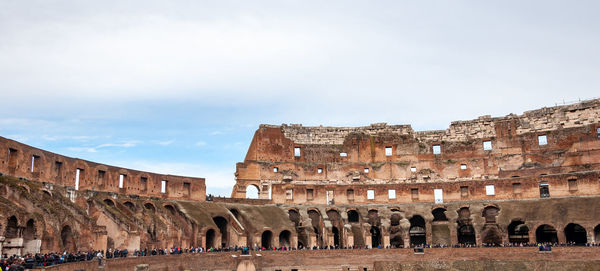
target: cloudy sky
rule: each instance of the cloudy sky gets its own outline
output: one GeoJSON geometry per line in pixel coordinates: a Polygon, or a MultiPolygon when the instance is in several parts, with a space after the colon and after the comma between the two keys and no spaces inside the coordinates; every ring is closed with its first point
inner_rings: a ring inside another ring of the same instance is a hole
{"type": "Polygon", "coordinates": [[[162,173],[207,177],[208,193],[229,196],[234,180],[235,163],[243,160],[253,134],[259,124],[301,123],[305,125],[355,126],[373,123],[410,124],[417,130],[445,129],[451,121],[473,119],[481,115],[499,116],[556,104],[600,96],[600,2],[596,1],[275,1],[109,1],[0,0],[0,135],[60,154],[125,167],[162,173]]]}

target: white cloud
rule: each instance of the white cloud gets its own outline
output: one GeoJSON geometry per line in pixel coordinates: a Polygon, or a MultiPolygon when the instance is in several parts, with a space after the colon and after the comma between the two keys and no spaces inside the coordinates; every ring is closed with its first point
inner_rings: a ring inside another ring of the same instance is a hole
{"type": "Polygon", "coordinates": [[[175,142],[175,141],[173,138],[172,140],[162,141],[158,141],[157,144],[163,146],[168,146],[175,142]]]}
{"type": "Polygon", "coordinates": [[[207,145],[207,143],[203,141],[199,141],[194,144],[198,147],[203,147],[207,145]]]}
{"type": "Polygon", "coordinates": [[[97,148],[91,147],[67,147],[68,152],[69,151],[78,152],[83,152],[94,153],[98,152],[97,148]]]}

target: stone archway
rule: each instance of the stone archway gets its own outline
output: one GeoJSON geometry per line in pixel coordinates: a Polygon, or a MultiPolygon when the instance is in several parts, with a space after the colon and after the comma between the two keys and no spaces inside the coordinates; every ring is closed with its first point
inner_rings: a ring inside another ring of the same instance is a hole
{"type": "Polygon", "coordinates": [[[422,245],[426,244],[426,227],[424,218],[418,215],[415,215],[409,220],[410,224],[409,234],[410,238],[410,242],[411,246],[415,246],[422,245]]]}
{"type": "Polygon", "coordinates": [[[245,194],[247,199],[258,199],[260,194],[260,191],[258,186],[253,184],[248,184],[250,185],[247,185],[245,194]]]}
{"type": "Polygon", "coordinates": [[[61,245],[63,249],[69,252],[73,252],[73,253],[77,251],[77,248],[74,236],[71,227],[68,225],[66,225],[62,228],[61,233],[61,245]]]}
{"type": "Polygon", "coordinates": [[[283,230],[279,235],[279,247],[285,247],[289,249],[291,245],[291,232],[287,230],[283,230]]]}
{"type": "Polygon", "coordinates": [[[402,216],[398,213],[393,213],[390,218],[390,245],[395,248],[399,248],[404,247],[404,242],[402,229],[400,225],[400,220],[401,222],[402,216]]]}
{"type": "Polygon", "coordinates": [[[207,250],[215,247],[215,239],[216,233],[214,229],[210,229],[206,231],[205,240],[205,247],[207,250]]]}
{"type": "Polygon", "coordinates": [[[225,248],[229,246],[228,229],[228,220],[221,216],[218,216],[213,218],[214,223],[216,224],[221,234],[220,247],[225,248]]]}
{"type": "Polygon", "coordinates": [[[585,245],[587,242],[587,233],[585,229],[585,228],[578,224],[572,223],[570,223],[565,227],[564,232],[567,244],[568,243],[569,243],[577,245],[585,245]]]}
{"type": "Polygon", "coordinates": [[[272,243],[273,235],[271,231],[270,230],[266,230],[262,233],[261,238],[261,247],[268,249],[272,248],[272,243]]]}
{"type": "Polygon", "coordinates": [[[18,220],[16,217],[17,216],[11,216],[8,220],[4,236],[7,238],[17,238],[19,237],[18,220]]]}
{"type": "Polygon", "coordinates": [[[314,231],[316,240],[316,246],[321,247],[323,246],[323,238],[322,225],[322,221],[321,216],[319,212],[315,210],[308,210],[308,215],[311,220],[311,225],[314,231]]]}
{"type": "Polygon", "coordinates": [[[552,226],[547,224],[544,224],[539,226],[536,230],[536,242],[539,243],[558,243],[558,238],[556,229],[552,226]]]}
{"type": "Polygon", "coordinates": [[[509,241],[510,243],[519,244],[524,244],[529,243],[529,228],[525,225],[523,221],[519,220],[513,220],[509,225],[507,229],[508,233],[509,241]]]}

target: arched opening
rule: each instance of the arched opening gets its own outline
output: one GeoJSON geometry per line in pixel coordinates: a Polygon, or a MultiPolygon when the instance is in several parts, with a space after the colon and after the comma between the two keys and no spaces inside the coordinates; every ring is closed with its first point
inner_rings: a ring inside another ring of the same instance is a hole
{"type": "Polygon", "coordinates": [[[445,213],[446,211],[446,209],[442,208],[437,208],[433,210],[432,213],[434,217],[433,222],[445,221],[449,221],[448,220],[445,213]]]}
{"type": "Polygon", "coordinates": [[[298,227],[300,223],[300,219],[301,219],[299,214],[298,211],[294,210],[295,209],[292,209],[288,210],[289,219],[293,222],[294,222],[296,228],[297,227],[298,227]]]}
{"type": "Polygon", "coordinates": [[[390,244],[392,247],[399,248],[404,246],[404,243],[402,234],[402,230],[400,224],[400,220],[402,219],[401,215],[396,213],[397,214],[393,214],[390,218],[390,244]]]}
{"type": "Polygon", "coordinates": [[[339,248],[340,246],[340,235],[339,231],[337,227],[333,226],[332,229],[332,233],[334,241],[333,243],[334,247],[339,248]]]}
{"type": "Polygon", "coordinates": [[[255,185],[248,185],[246,188],[246,198],[251,199],[258,199],[259,197],[259,190],[257,186],[255,185]]]}
{"type": "Polygon", "coordinates": [[[155,212],[155,206],[151,203],[145,203],[144,206],[144,208],[150,211],[155,212]]]}
{"type": "Polygon", "coordinates": [[[521,243],[526,244],[524,243],[529,243],[529,228],[525,225],[523,221],[517,220],[515,220],[510,223],[507,229],[509,237],[509,242],[518,244],[521,243]]]}
{"type": "Polygon", "coordinates": [[[130,211],[135,212],[136,209],[134,204],[131,202],[128,201],[124,203],[124,207],[125,205],[130,211]]]}
{"type": "Polygon", "coordinates": [[[411,246],[415,246],[424,245],[426,242],[426,234],[425,221],[422,216],[416,215],[409,220],[410,222],[410,230],[409,228],[410,242],[411,246]]]}
{"type": "Polygon", "coordinates": [[[18,221],[16,217],[17,216],[11,216],[8,220],[4,236],[7,238],[17,238],[19,233],[18,226],[18,221]]]}
{"type": "Polygon", "coordinates": [[[224,218],[220,216],[218,216],[213,218],[214,223],[217,225],[221,234],[221,247],[226,248],[224,247],[228,247],[228,236],[227,231],[228,221],[224,218]]]}
{"type": "MultiPolygon", "coordinates": [[[[338,211],[334,209],[329,209],[327,213],[328,218],[331,223],[332,227],[337,228],[336,229],[336,233],[332,232],[334,236],[334,246],[338,247],[342,247],[343,246],[341,233],[340,231],[344,225],[341,216],[338,211]]],[[[333,228],[332,229],[333,232],[333,228]]]]}
{"type": "Polygon", "coordinates": [[[493,224],[496,223],[496,217],[498,214],[499,210],[497,207],[491,206],[487,206],[489,207],[484,208],[482,215],[485,219],[485,223],[489,223],[493,224]]]}
{"type": "Polygon", "coordinates": [[[558,243],[558,241],[557,232],[555,228],[549,225],[545,224],[540,226],[536,229],[536,242],[539,243],[558,243]]]}
{"type": "Polygon", "coordinates": [[[272,245],[272,232],[268,230],[267,230],[263,232],[261,236],[261,247],[266,249],[270,249],[272,245]]]}
{"type": "Polygon", "coordinates": [[[476,244],[475,230],[474,229],[472,225],[465,225],[467,224],[459,226],[459,227],[457,231],[458,239],[459,244],[468,245],[472,245],[476,244]]]}
{"type": "Polygon", "coordinates": [[[371,241],[372,248],[376,248],[380,246],[381,244],[381,232],[379,228],[375,226],[371,226],[370,233],[371,233],[371,237],[372,243],[371,241]]]}
{"type": "Polygon", "coordinates": [[[350,210],[347,212],[348,218],[348,222],[351,223],[358,223],[359,221],[359,215],[357,211],[355,210],[350,210]]]}
{"type": "Polygon", "coordinates": [[[115,205],[115,204],[112,200],[108,199],[104,199],[104,201],[103,201],[105,205],[112,207],[116,206],[115,205]]]}
{"type": "Polygon", "coordinates": [[[36,236],[36,232],[35,223],[33,219],[29,219],[26,224],[26,227],[23,233],[23,237],[25,240],[26,241],[30,240],[34,240],[36,236]]]}
{"type": "Polygon", "coordinates": [[[174,206],[170,205],[166,204],[168,205],[164,205],[165,209],[167,209],[172,215],[176,215],[177,213],[177,212],[174,206]]]}
{"type": "Polygon", "coordinates": [[[206,233],[206,249],[214,248],[215,246],[215,234],[216,236],[215,230],[212,229],[208,229],[206,233]]]}
{"type": "Polygon", "coordinates": [[[69,252],[76,252],[76,246],[71,227],[67,225],[66,225],[62,228],[61,233],[61,244],[63,249],[69,252]]]}
{"type": "Polygon", "coordinates": [[[45,190],[42,190],[43,193],[49,197],[52,197],[52,195],[49,191],[45,190]]]}
{"type": "Polygon", "coordinates": [[[313,210],[310,210],[307,212],[311,220],[311,224],[315,233],[316,240],[317,246],[322,247],[323,245],[323,239],[321,221],[321,216],[317,211],[313,210]]]}
{"type": "Polygon", "coordinates": [[[600,224],[598,225],[594,228],[594,237],[595,243],[600,243],[600,224]]]}
{"type": "Polygon", "coordinates": [[[587,234],[586,230],[582,226],[578,224],[570,223],[565,227],[564,231],[565,235],[567,244],[568,243],[579,245],[585,245],[587,242],[587,234]]]}
{"type": "Polygon", "coordinates": [[[291,232],[287,230],[283,230],[279,235],[279,247],[284,247],[289,248],[291,243],[290,241],[291,237],[291,232]]]}

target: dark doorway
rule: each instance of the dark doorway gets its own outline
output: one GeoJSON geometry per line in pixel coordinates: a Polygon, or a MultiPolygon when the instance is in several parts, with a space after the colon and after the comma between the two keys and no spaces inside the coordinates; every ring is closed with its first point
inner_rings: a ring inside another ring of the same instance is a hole
{"type": "Polygon", "coordinates": [[[261,247],[262,247],[266,249],[270,249],[272,245],[272,232],[268,230],[267,230],[263,232],[261,236],[261,247]]]}
{"type": "Polygon", "coordinates": [[[66,225],[61,231],[61,236],[62,246],[64,250],[75,253],[76,251],[76,247],[75,240],[73,236],[72,230],[70,226],[66,225]]]}
{"type": "Polygon", "coordinates": [[[322,232],[321,217],[320,213],[314,210],[310,210],[307,212],[311,220],[311,224],[313,228],[315,234],[316,240],[316,246],[321,247],[323,246],[323,237],[322,232]]]}
{"type": "Polygon", "coordinates": [[[433,222],[444,221],[448,221],[448,220],[445,213],[446,211],[446,209],[442,208],[437,208],[432,211],[432,213],[434,217],[433,222]]]}
{"type": "Polygon", "coordinates": [[[409,232],[410,238],[410,242],[411,246],[415,246],[424,245],[426,242],[426,232],[425,221],[421,216],[417,215],[415,215],[409,220],[410,222],[410,228],[409,232]]]}
{"type": "Polygon", "coordinates": [[[372,226],[370,230],[372,241],[372,248],[376,248],[380,246],[381,244],[381,232],[379,228],[374,226],[372,226]]]}
{"type": "Polygon", "coordinates": [[[564,231],[565,235],[567,244],[568,243],[579,245],[585,245],[587,242],[587,234],[585,228],[578,224],[570,223],[565,227],[564,231]]]}
{"type": "Polygon", "coordinates": [[[213,218],[214,223],[217,225],[221,234],[221,247],[226,248],[224,247],[228,247],[228,237],[227,230],[228,222],[224,217],[218,216],[213,218]]]}
{"type": "Polygon", "coordinates": [[[339,248],[340,246],[340,234],[338,228],[334,226],[333,228],[332,226],[332,232],[334,240],[334,247],[339,248]]]}
{"type": "Polygon", "coordinates": [[[348,222],[351,223],[359,222],[359,215],[357,211],[355,210],[350,210],[347,212],[348,218],[348,222]]]}
{"type": "Polygon", "coordinates": [[[516,220],[518,221],[513,221],[508,225],[509,242],[517,244],[522,243],[529,243],[529,228],[525,225],[523,221],[520,221],[516,220]]]}
{"type": "Polygon", "coordinates": [[[546,183],[541,183],[540,185],[539,183],[540,198],[548,198],[550,197],[549,188],[548,184],[546,183]]]}
{"type": "Polygon", "coordinates": [[[474,229],[472,225],[463,225],[458,228],[458,233],[457,231],[458,236],[458,240],[459,244],[468,245],[472,245],[476,244],[476,238],[474,229]]]}
{"type": "Polygon", "coordinates": [[[287,230],[284,230],[280,233],[279,238],[279,247],[284,247],[289,248],[290,246],[290,242],[291,232],[287,230]]]}
{"type": "Polygon", "coordinates": [[[215,234],[216,236],[215,230],[211,229],[209,229],[206,233],[206,249],[214,248],[215,244],[215,234]]]}
{"type": "Polygon", "coordinates": [[[553,227],[549,225],[545,224],[540,226],[539,226],[536,231],[536,242],[539,243],[558,243],[558,241],[557,232],[554,227],[553,227]]]}
{"type": "Polygon", "coordinates": [[[18,221],[16,217],[17,216],[11,216],[8,220],[8,221],[5,232],[5,237],[8,238],[17,238],[19,233],[18,232],[18,221]]]}
{"type": "Polygon", "coordinates": [[[36,233],[35,223],[33,219],[27,220],[26,227],[23,233],[23,238],[26,240],[24,241],[34,240],[36,236],[35,237],[36,233]]]}

